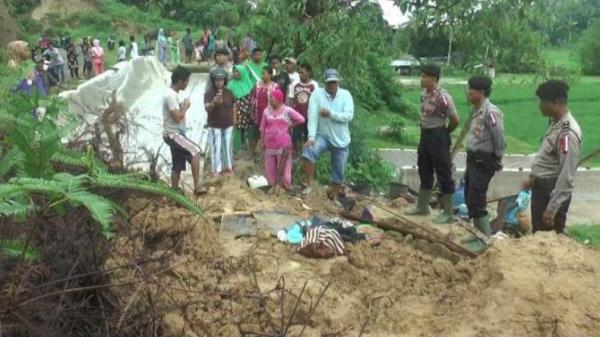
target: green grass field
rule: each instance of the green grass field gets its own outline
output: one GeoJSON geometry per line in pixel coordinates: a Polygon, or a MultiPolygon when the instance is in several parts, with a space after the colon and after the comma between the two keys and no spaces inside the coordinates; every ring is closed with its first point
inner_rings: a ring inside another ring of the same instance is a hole
{"type": "Polygon", "coordinates": [[[570,236],[574,239],[580,242],[588,244],[594,248],[600,250],[600,225],[578,225],[574,226],[569,226],[567,229],[570,236]]]}
{"type": "MultiPolygon", "coordinates": [[[[539,143],[548,125],[548,120],[541,116],[538,107],[538,101],[534,94],[538,84],[532,75],[502,75],[495,79],[491,100],[503,111],[508,152],[518,154],[528,154],[536,151],[539,143]]],[[[600,115],[598,109],[600,105],[600,77],[583,77],[579,82],[571,86],[570,95],[570,109],[579,123],[583,131],[583,149],[582,154],[587,154],[600,145],[600,133],[595,131],[600,123],[600,115]]],[[[375,113],[369,121],[369,145],[376,147],[394,148],[409,147],[415,144],[399,144],[391,139],[378,136],[376,131],[378,127],[389,124],[394,117],[394,113],[388,112],[375,113]]],[[[461,118],[462,128],[471,108],[466,100],[465,91],[466,85],[460,84],[451,84],[445,85],[443,80],[441,85],[450,92],[454,99],[461,118]]],[[[422,90],[414,86],[405,86],[404,98],[413,103],[418,104],[422,90]]],[[[590,162],[595,166],[600,166],[600,158],[590,162]]],[[[418,121],[413,121],[413,127],[418,127],[418,121]]],[[[466,78],[454,78],[451,80],[466,80],[466,78]]]]}

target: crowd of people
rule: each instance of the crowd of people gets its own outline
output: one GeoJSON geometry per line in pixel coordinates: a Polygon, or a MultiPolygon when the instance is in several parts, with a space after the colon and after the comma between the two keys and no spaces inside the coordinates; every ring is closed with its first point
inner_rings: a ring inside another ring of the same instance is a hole
{"type": "MultiPolygon", "coordinates": [[[[270,185],[292,190],[292,160],[301,159],[306,179],[302,195],[310,195],[314,184],[314,165],[325,151],[331,154],[330,198],[335,200],[343,195],[343,186],[351,139],[349,125],[354,115],[354,105],[351,93],[340,87],[341,77],[335,69],[328,69],[323,73],[324,87],[314,80],[311,65],[297,62],[295,58],[269,55],[265,61],[262,50],[256,46],[251,38],[244,38],[235,58],[225,42],[216,39],[208,29],[202,38],[203,51],[214,58],[215,66],[211,69],[204,96],[209,138],[212,176],[234,175],[233,145],[239,138],[253,158],[262,153],[266,179],[270,185]]],[[[530,177],[521,186],[531,190],[532,223],[534,231],[547,230],[563,231],[571,197],[581,144],[582,131],[568,108],[568,86],[564,81],[551,80],[541,84],[535,94],[539,99],[541,113],[552,120],[532,165],[530,177]]],[[[455,184],[452,175],[451,134],[461,122],[451,95],[439,85],[442,70],[436,65],[421,66],[421,136],[418,148],[418,164],[420,187],[417,204],[406,212],[411,215],[428,215],[434,184],[434,174],[440,187],[443,210],[434,223],[449,223],[453,218],[455,184]]],[[[486,208],[486,194],[491,179],[502,167],[502,159],[506,150],[502,111],[490,102],[493,82],[488,76],[473,76],[468,81],[467,98],[473,106],[467,132],[467,164],[465,176],[465,197],[469,216],[479,230],[486,234],[492,233],[486,208]]],[[[191,163],[195,195],[207,192],[200,182],[199,162],[200,147],[186,136],[186,115],[190,106],[189,99],[179,102],[177,92],[185,90],[189,82],[190,70],[178,65],[172,73],[172,82],[163,102],[164,140],[170,147],[172,158],[172,187],[179,190],[181,172],[186,169],[186,162],[191,163]]],[[[44,79],[47,72],[60,83],[64,78],[64,60],[51,41],[40,39],[40,53],[34,55],[36,67],[33,73],[19,84],[16,90],[31,94],[34,90],[43,95],[48,95],[48,86],[44,79]]],[[[87,37],[80,46],[83,59],[83,74],[104,72],[104,52],[98,40],[87,37]]],[[[179,58],[178,53],[169,49],[169,40],[162,29],[157,32],[156,55],[162,63],[169,58],[179,58]]],[[[78,77],[77,47],[67,40],[67,63],[72,77],[78,77]]],[[[190,29],[184,37],[185,57],[189,60],[194,52],[190,29]]],[[[119,41],[118,60],[126,61],[128,51],[124,41],[119,41]]],[[[139,56],[137,44],[132,35],[129,47],[130,58],[139,56]]],[[[147,35],[141,55],[154,55],[147,35]]]]}
{"type": "MultiPolygon", "coordinates": [[[[321,154],[327,151],[331,153],[330,199],[336,200],[343,195],[343,186],[351,139],[349,125],[354,115],[354,105],[351,93],[339,87],[341,78],[336,69],[327,69],[324,74],[324,88],[312,79],[311,65],[297,64],[296,58],[271,55],[265,64],[261,48],[253,48],[249,59],[233,66],[229,62],[229,50],[219,48],[215,52],[215,65],[211,71],[204,98],[210,133],[209,141],[213,176],[233,174],[232,136],[237,132],[241,135],[253,157],[262,152],[266,179],[271,186],[280,186],[289,192],[292,188],[292,161],[294,157],[302,159],[306,181],[302,195],[310,195],[314,182],[314,166],[321,154]]],[[[569,206],[581,143],[581,129],[567,107],[569,85],[562,81],[550,80],[540,85],[535,93],[539,99],[542,115],[552,120],[532,167],[530,176],[521,186],[532,191],[532,217],[533,231],[548,230],[563,231],[569,206]]],[[[433,221],[439,224],[453,222],[455,184],[452,176],[451,135],[460,122],[451,94],[439,86],[441,68],[435,65],[421,66],[421,86],[424,90],[421,99],[421,135],[418,151],[418,167],[421,184],[417,204],[405,213],[412,215],[429,215],[435,174],[440,187],[443,210],[433,221]]],[[[506,150],[504,135],[503,112],[491,103],[492,81],[488,76],[473,76],[468,80],[467,97],[473,108],[468,124],[465,197],[469,216],[480,231],[487,235],[491,234],[490,220],[486,208],[486,196],[489,184],[496,172],[502,169],[502,159],[506,150]]],[[[172,186],[178,189],[180,172],[185,169],[185,161],[191,162],[196,194],[202,194],[206,190],[200,185],[197,161],[201,149],[180,130],[185,130],[185,113],[191,104],[186,100],[180,104],[174,101],[174,91],[186,89],[190,74],[184,67],[177,67],[172,76],[172,86],[165,100],[164,111],[165,125],[164,140],[171,148],[173,163],[172,186]]]]}
{"type": "MultiPolygon", "coordinates": [[[[230,49],[218,48],[213,52],[215,64],[210,73],[204,96],[204,101],[207,118],[212,176],[234,175],[233,144],[237,137],[253,158],[259,153],[264,156],[264,174],[270,186],[278,186],[292,192],[292,163],[295,158],[301,158],[307,178],[306,186],[302,192],[305,196],[311,193],[314,182],[314,165],[322,153],[329,151],[332,157],[331,194],[333,199],[342,194],[345,167],[349,152],[350,139],[349,124],[353,118],[354,108],[352,96],[348,91],[339,87],[341,77],[335,69],[326,70],[324,76],[325,87],[321,87],[312,77],[312,67],[308,64],[298,64],[294,57],[281,58],[276,55],[270,55],[265,63],[262,49],[255,47],[249,54],[247,59],[235,64],[231,60],[230,49]]],[[[172,73],[172,86],[165,98],[164,109],[164,139],[171,149],[173,164],[172,186],[178,190],[180,173],[184,169],[186,160],[192,164],[192,176],[200,177],[194,162],[200,153],[200,147],[178,130],[185,130],[185,112],[189,106],[188,99],[177,105],[172,102],[172,93],[186,89],[190,73],[185,67],[177,67],[172,73]]],[[[198,179],[194,179],[196,193],[201,195],[204,191],[198,179]]]]}

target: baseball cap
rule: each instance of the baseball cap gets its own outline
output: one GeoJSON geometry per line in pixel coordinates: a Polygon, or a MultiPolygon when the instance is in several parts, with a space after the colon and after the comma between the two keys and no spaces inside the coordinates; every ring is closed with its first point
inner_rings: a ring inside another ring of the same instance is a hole
{"type": "Polygon", "coordinates": [[[215,69],[210,72],[210,78],[215,79],[226,79],[228,76],[227,72],[221,69],[215,69]]]}
{"type": "Polygon", "coordinates": [[[285,63],[288,62],[295,65],[297,64],[297,60],[293,57],[287,57],[283,59],[284,64],[285,63]]]}
{"type": "Polygon", "coordinates": [[[326,83],[331,82],[337,82],[341,81],[341,79],[337,70],[333,69],[327,69],[325,72],[325,81],[326,83]]]}

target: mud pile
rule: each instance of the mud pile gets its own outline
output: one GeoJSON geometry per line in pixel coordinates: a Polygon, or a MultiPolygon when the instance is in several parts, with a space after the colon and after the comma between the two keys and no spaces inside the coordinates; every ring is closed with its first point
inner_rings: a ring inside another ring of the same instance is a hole
{"type": "MultiPolygon", "coordinates": [[[[128,287],[113,290],[123,309],[121,327],[138,317],[151,317],[156,331],[165,336],[300,336],[358,336],[362,330],[362,336],[560,336],[600,336],[600,284],[597,279],[600,268],[600,254],[581,245],[564,236],[542,233],[517,240],[499,241],[479,258],[455,263],[421,247],[424,243],[387,231],[380,246],[374,247],[366,242],[349,246],[350,255],[327,260],[308,259],[298,255],[293,247],[279,242],[267,233],[259,232],[257,236],[235,239],[221,237],[212,218],[198,218],[181,209],[159,202],[134,198],[128,204],[132,217],[125,235],[114,242],[113,256],[105,267],[113,267],[139,261],[138,266],[114,274],[115,282],[126,280],[140,281],[128,287]]],[[[260,191],[249,191],[237,178],[226,178],[212,183],[212,193],[197,201],[210,213],[253,210],[275,206],[301,214],[328,211],[328,202],[317,197],[307,204],[288,196],[269,196],[260,191]]]]}

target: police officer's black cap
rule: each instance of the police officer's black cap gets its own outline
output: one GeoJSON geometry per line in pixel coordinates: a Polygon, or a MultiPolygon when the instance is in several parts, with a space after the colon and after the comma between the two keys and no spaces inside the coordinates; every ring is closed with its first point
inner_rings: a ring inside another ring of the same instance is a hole
{"type": "Polygon", "coordinates": [[[554,101],[558,99],[567,100],[568,96],[569,87],[567,83],[561,80],[549,80],[539,85],[538,89],[537,89],[535,94],[542,100],[549,101],[554,101]]]}
{"type": "Polygon", "coordinates": [[[488,98],[491,93],[492,81],[490,77],[484,76],[472,76],[468,81],[468,85],[469,89],[483,92],[488,98]]]}
{"type": "Polygon", "coordinates": [[[420,69],[422,74],[423,74],[437,78],[439,81],[439,79],[441,75],[441,68],[438,66],[433,64],[430,64],[426,65],[422,65],[420,69]]]}

